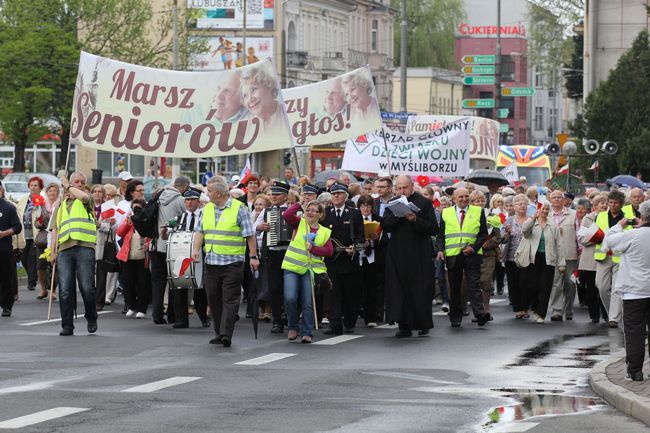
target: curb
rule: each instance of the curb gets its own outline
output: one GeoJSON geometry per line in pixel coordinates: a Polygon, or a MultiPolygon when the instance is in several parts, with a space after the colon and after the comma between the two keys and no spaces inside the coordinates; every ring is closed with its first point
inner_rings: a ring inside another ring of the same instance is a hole
{"type": "Polygon", "coordinates": [[[608,359],[600,363],[593,367],[589,374],[589,384],[594,392],[597,394],[613,407],[627,415],[633,417],[649,426],[650,426],[650,398],[641,397],[635,393],[613,383],[607,377],[606,371],[609,366],[625,358],[625,351],[623,349],[614,354],[608,359]]]}

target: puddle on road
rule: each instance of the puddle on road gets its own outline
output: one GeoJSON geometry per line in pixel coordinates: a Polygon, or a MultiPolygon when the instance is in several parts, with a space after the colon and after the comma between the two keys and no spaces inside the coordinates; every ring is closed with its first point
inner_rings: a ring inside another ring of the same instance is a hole
{"type": "Polygon", "coordinates": [[[497,389],[498,392],[503,392],[502,397],[508,398],[514,400],[514,404],[501,406],[494,409],[488,413],[489,420],[483,427],[488,428],[511,422],[524,420],[534,417],[548,415],[563,415],[580,413],[589,411],[604,405],[604,402],[598,398],[567,395],[562,394],[562,390],[528,390],[506,389],[497,389]]]}
{"type": "MultiPolygon", "coordinates": [[[[528,366],[532,365],[537,361],[552,355],[559,346],[566,342],[577,338],[594,336],[598,334],[574,334],[572,335],[562,335],[549,340],[544,341],[539,344],[524,351],[517,359],[514,363],[506,365],[506,368],[528,366]]],[[[610,353],[610,347],[605,343],[591,347],[577,348],[571,356],[562,358],[563,360],[574,361],[577,363],[563,365],[560,367],[579,368],[591,368],[598,360],[589,359],[590,356],[606,355],[610,353]]]]}

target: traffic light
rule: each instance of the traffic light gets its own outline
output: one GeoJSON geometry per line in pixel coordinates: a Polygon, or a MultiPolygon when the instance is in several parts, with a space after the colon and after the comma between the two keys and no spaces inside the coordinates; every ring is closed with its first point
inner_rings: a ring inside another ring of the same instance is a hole
{"type": "Polygon", "coordinates": [[[291,152],[287,151],[285,153],[284,151],[284,156],[283,161],[285,166],[289,166],[291,165],[292,157],[291,152]]]}

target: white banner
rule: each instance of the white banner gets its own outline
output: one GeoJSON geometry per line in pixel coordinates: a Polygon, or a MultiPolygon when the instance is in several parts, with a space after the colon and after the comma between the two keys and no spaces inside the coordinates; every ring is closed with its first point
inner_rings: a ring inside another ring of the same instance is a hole
{"type": "Polygon", "coordinates": [[[467,176],[469,172],[469,146],[471,122],[468,118],[462,118],[439,129],[424,134],[416,135],[401,134],[390,130],[385,127],[372,133],[347,141],[341,169],[346,170],[372,173],[387,172],[392,175],[397,174],[455,177],[467,176]]]}
{"type": "Polygon", "coordinates": [[[518,170],[515,160],[509,166],[503,167],[500,171],[508,181],[510,184],[514,184],[514,182],[519,181],[519,177],[518,170]]]}

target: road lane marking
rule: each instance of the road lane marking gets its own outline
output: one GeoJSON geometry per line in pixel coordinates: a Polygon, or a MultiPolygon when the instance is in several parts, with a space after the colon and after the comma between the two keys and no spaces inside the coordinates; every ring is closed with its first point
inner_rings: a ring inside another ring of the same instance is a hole
{"type": "MultiPolygon", "coordinates": [[[[32,322],[22,323],[19,325],[24,326],[31,326],[43,324],[54,323],[59,322],[63,319],[59,318],[55,318],[55,319],[32,322]]],[[[100,311],[96,313],[99,315],[111,313],[114,311],[100,311]]],[[[84,316],[79,316],[82,317],[84,316]]]]}
{"type": "Polygon", "coordinates": [[[493,430],[494,433],[522,433],[527,431],[537,426],[540,423],[522,422],[513,423],[500,426],[493,430]]]}
{"type": "Polygon", "coordinates": [[[378,371],[374,372],[362,372],[362,374],[393,378],[412,380],[433,383],[449,385],[456,385],[460,382],[447,381],[435,379],[427,376],[418,375],[407,373],[398,372],[382,371],[378,371]]]}
{"type": "Polygon", "coordinates": [[[90,410],[89,408],[61,407],[57,407],[55,408],[46,410],[23,416],[0,422],[0,429],[16,429],[40,423],[50,420],[55,419],[74,414],[90,410]]]}
{"type": "Polygon", "coordinates": [[[334,345],[342,343],[348,341],[363,337],[363,335],[341,335],[339,336],[338,336],[314,342],[313,345],[334,345]]]}
{"type": "Polygon", "coordinates": [[[271,354],[256,358],[235,363],[235,365],[258,365],[270,363],[276,361],[297,355],[293,353],[271,353],[271,354]]]}
{"type": "Polygon", "coordinates": [[[120,392],[141,393],[149,393],[173,386],[187,383],[203,378],[201,377],[189,377],[178,376],[142,385],[126,389],[120,392]]]}
{"type": "Polygon", "coordinates": [[[375,327],[378,329],[396,329],[398,328],[398,324],[395,324],[391,325],[387,323],[386,324],[375,327]]]}
{"type": "Polygon", "coordinates": [[[509,300],[507,299],[501,299],[491,298],[489,304],[490,302],[490,305],[498,304],[503,303],[509,300]]]}

